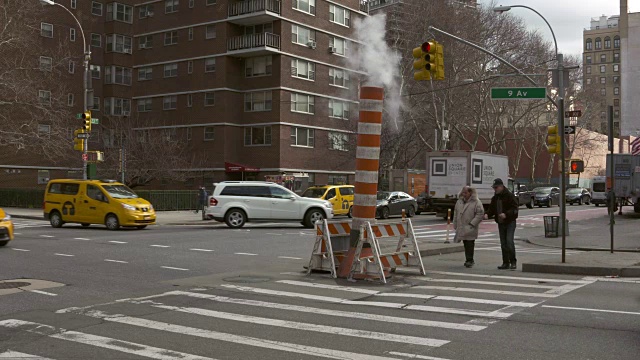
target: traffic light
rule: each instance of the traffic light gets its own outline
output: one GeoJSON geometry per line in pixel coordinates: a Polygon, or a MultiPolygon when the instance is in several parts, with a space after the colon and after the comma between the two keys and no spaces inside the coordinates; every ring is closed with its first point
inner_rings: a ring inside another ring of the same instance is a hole
{"type": "Polygon", "coordinates": [[[553,154],[561,154],[561,143],[560,143],[562,139],[558,132],[558,128],[557,124],[552,126],[548,126],[547,147],[548,153],[553,154]]]}
{"type": "Polygon", "coordinates": [[[578,174],[584,172],[584,161],[582,160],[571,160],[570,163],[570,173],[573,174],[578,174]]]}
{"type": "Polygon", "coordinates": [[[440,44],[436,42],[436,65],[435,80],[444,80],[445,78],[444,61],[444,53],[443,45],[440,44]]]}
{"type": "Polygon", "coordinates": [[[74,131],[73,136],[74,146],[74,150],[80,151],[84,151],[84,139],[82,138],[78,138],[78,134],[82,134],[85,132],[81,129],[78,129],[74,131]]]}
{"type": "Polygon", "coordinates": [[[91,111],[87,110],[81,114],[81,119],[83,119],[83,130],[86,132],[90,132],[91,130],[91,111]]]}
{"type": "Polygon", "coordinates": [[[431,80],[437,68],[436,57],[437,43],[434,41],[423,43],[421,46],[413,49],[414,64],[413,65],[414,69],[417,70],[414,74],[414,79],[417,81],[431,80]]]}

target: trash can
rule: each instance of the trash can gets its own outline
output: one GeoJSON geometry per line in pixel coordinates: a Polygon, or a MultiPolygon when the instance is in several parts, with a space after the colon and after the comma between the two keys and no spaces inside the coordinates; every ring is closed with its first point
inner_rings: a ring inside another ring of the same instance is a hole
{"type": "MultiPolygon", "coordinates": [[[[543,216],[544,223],[545,237],[550,238],[554,238],[560,236],[559,224],[560,216],[543,216]]],[[[570,235],[569,234],[569,221],[565,219],[565,224],[564,231],[566,236],[570,235]]]]}

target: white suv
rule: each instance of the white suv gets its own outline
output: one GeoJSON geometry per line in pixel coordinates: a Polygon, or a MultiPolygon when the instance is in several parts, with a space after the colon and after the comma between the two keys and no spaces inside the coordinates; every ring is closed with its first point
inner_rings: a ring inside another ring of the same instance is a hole
{"type": "Polygon", "coordinates": [[[245,181],[229,181],[216,184],[213,194],[209,197],[206,212],[206,216],[225,223],[232,228],[241,228],[249,221],[271,221],[276,220],[299,221],[306,227],[312,228],[317,220],[333,218],[333,209],[330,202],[318,199],[304,198],[277,184],[269,182],[245,181]]]}

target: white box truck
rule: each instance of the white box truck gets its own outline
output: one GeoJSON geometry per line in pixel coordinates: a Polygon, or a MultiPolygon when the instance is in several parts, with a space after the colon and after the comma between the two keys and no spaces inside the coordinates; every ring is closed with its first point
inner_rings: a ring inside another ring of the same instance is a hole
{"type": "Polygon", "coordinates": [[[455,151],[436,151],[427,153],[427,191],[432,197],[433,206],[437,216],[447,219],[447,211],[451,208],[452,214],[460,191],[464,185],[470,185],[477,189],[478,195],[486,210],[494,193],[492,188],[493,180],[500,177],[507,187],[509,179],[509,169],[507,156],[474,151],[453,150],[455,151]]]}
{"type": "MultiPolygon", "coordinates": [[[[613,154],[613,163],[609,153],[607,156],[607,176],[609,176],[611,167],[613,164],[614,175],[614,181],[613,188],[620,207],[627,205],[633,205],[635,213],[640,213],[640,156],[636,156],[629,154],[613,154]]],[[[607,189],[612,180],[607,178],[607,189]]]]}

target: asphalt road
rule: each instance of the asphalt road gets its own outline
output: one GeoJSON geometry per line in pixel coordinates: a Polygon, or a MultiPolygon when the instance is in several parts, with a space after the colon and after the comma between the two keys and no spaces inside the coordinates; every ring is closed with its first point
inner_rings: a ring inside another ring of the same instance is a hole
{"type": "MultiPolygon", "coordinates": [[[[261,225],[233,231],[222,226],[159,226],[141,230],[108,231],[98,226],[87,228],[69,225],[55,230],[44,221],[16,219],[17,240],[0,250],[1,280],[26,278],[52,281],[63,286],[0,295],[0,359],[32,357],[42,359],[310,359],[493,359],[499,357],[526,359],[637,359],[640,349],[640,279],[610,279],[528,274],[497,270],[501,257],[494,224],[488,221],[482,225],[476,253],[476,267],[464,269],[462,253],[423,258],[428,275],[422,278],[412,270],[397,273],[388,284],[336,281],[323,274],[303,275],[300,270],[307,263],[315,233],[298,225],[261,225]]],[[[542,231],[541,217],[557,209],[522,209],[517,235],[524,238],[542,231]]],[[[423,241],[441,241],[443,222],[427,214],[414,217],[414,227],[423,241]]],[[[518,240],[518,261],[559,256],[558,249],[542,248],[518,240]]],[[[577,206],[568,208],[570,218],[586,220],[606,215],[606,210],[577,206]]]]}

